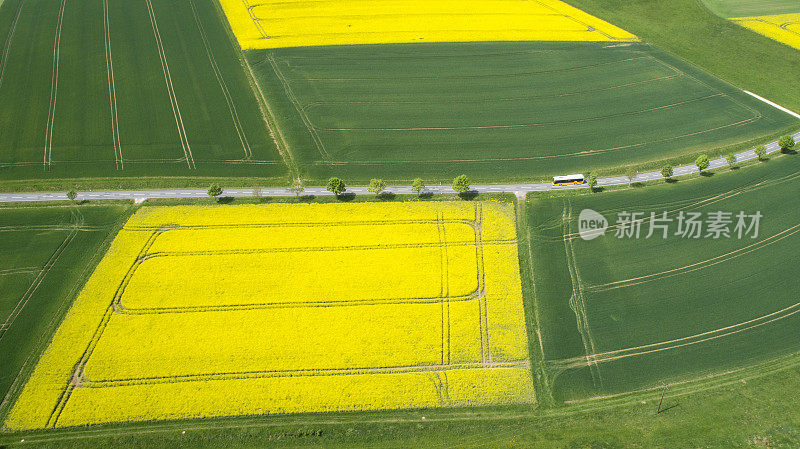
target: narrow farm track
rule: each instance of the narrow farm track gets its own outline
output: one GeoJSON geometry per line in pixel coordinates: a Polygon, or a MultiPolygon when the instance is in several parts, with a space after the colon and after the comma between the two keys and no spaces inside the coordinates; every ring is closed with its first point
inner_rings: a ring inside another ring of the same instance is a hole
{"type": "MultiPolygon", "coordinates": [[[[106,200],[116,199],[133,200],[139,202],[149,199],[170,198],[197,198],[208,197],[205,189],[162,189],[160,190],[126,190],[78,192],[78,200],[106,200]]],[[[471,191],[479,193],[514,193],[520,198],[530,192],[586,189],[586,185],[578,186],[554,186],[550,183],[521,183],[519,184],[488,184],[471,186],[471,191]]],[[[15,202],[67,201],[66,193],[58,192],[34,192],[32,193],[8,193],[0,194],[0,202],[15,202]]],[[[226,189],[222,195],[232,197],[253,197],[259,194],[263,196],[287,197],[296,195],[285,188],[265,188],[261,189],[226,189]]],[[[643,182],[664,179],[658,171],[637,174],[633,179],[621,176],[598,179],[597,187],[626,185],[632,182],[643,182]]],[[[691,164],[674,168],[674,178],[698,173],[697,168],[691,164]]],[[[304,190],[305,195],[329,196],[333,194],[323,187],[309,187],[304,190]]],[[[451,186],[426,186],[425,193],[455,193],[451,186]]],[[[736,154],[736,159],[739,163],[756,159],[755,153],[752,149],[736,154]]],[[[409,186],[390,186],[386,191],[396,194],[416,194],[409,186]]],[[[709,170],[728,166],[725,158],[718,158],[710,161],[709,170]]],[[[347,187],[347,193],[358,194],[371,194],[365,186],[347,187]]],[[[781,151],[776,140],[766,145],[768,155],[781,151]]],[[[796,141],[800,141],[800,131],[792,135],[796,141]]]]}

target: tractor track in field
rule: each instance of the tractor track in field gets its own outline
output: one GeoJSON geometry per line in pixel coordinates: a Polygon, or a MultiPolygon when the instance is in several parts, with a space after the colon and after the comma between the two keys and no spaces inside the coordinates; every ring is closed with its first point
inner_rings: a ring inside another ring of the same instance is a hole
{"type": "Polygon", "coordinates": [[[2,87],[3,80],[3,76],[15,33],[17,24],[19,20],[25,1],[26,0],[21,0],[7,36],[0,54],[0,87],[2,87]]]}
{"type": "Polygon", "coordinates": [[[64,239],[41,268],[40,268],[33,281],[17,302],[11,312],[6,318],[3,323],[0,323],[0,341],[3,338],[8,330],[13,324],[24,308],[43,282],[63,253],[73,240],[78,233],[78,229],[72,228],[64,239]]]}
{"type": "Polygon", "coordinates": [[[754,122],[760,118],[750,118],[738,122],[726,124],[721,126],[676,136],[644,142],[614,147],[580,151],[553,155],[510,157],[492,158],[453,159],[435,160],[379,160],[319,161],[315,162],[315,165],[375,165],[404,163],[423,164],[436,164],[462,162],[492,162],[515,161],[549,159],[591,156],[610,152],[639,147],[654,143],[661,143],[673,141],[706,133],[717,131],[727,128],[739,126],[754,122]]]}
{"type": "Polygon", "coordinates": [[[417,373],[444,372],[448,370],[469,369],[522,368],[529,369],[529,359],[494,362],[471,362],[446,365],[433,364],[429,365],[412,365],[376,367],[315,369],[275,370],[267,370],[236,372],[193,374],[113,379],[83,380],[81,386],[87,388],[104,388],[108,387],[164,383],[199,381],[282,377],[306,377],[374,374],[394,374],[417,373]]]}
{"type": "Polygon", "coordinates": [[[103,15],[104,37],[105,56],[107,73],[107,81],[109,93],[110,116],[111,122],[112,144],[114,148],[116,169],[120,170],[124,170],[124,161],[119,130],[119,123],[117,109],[117,101],[113,65],[111,41],[111,31],[109,15],[109,7],[108,0],[103,0],[103,15]]]}
{"type": "MultiPolygon", "coordinates": [[[[486,98],[474,99],[454,99],[446,101],[449,104],[475,104],[501,102],[505,102],[524,101],[537,99],[556,98],[575,96],[608,91],[666,80],[675,79],[685,75],[681,73],[669,75],[612,86],[585,90],[543,95],[533,95],[517,97],[486,98]]],[[[302,107],[303,111],[318,106],[333,105],[421,105],[436,104],[440,103],[427,100],[406,100],[384,101],[364,101],[355,100],[351,101],[317,101],[309,103],[302,107]]]]}
{"type": "MultiPolygon", "coordinates": [[[[582,70],[641,60],[658,60],[649,55],[643,55],[612,61],[607,61],[591,64],[555,69],[496,74],[457,75],[447,76],[424,76],[400,77],[395,79],[414,81],[434,81],[446,79],[462,80],[465,79],[484,79],[511,78],[543,74],[550,74],[582,70]]],[[[383,77],[324,78],[316,78],[311,77],[303,79],[306,81],[315,82],[341,82],[364,81],[382,81],[387,79],[383,77]]]]}
{"type": "Polygon", "coordinates": [[[243,150],[245,160],[252,158],[252,152],[243,127],[239,118],[234,101],[215,58],[205,31],[195,5],[194,0],[189,0],[189,4],[209,61],[211,67],[221,91],[226,101],[232,122],[237,134],[243,150]]]}
{"type": "Polygon", "coordinates": [[[409,131],[440,131],[463,130],[506,129],[511,129],[546,126],[575,124],[636,115],[650,112],[679,107],[687,104],[704,101],[709,99],[728,96],[722,93],[717,93],[664,105],[656,106],[639,110],[578,119],[512,124],[482,125],[450,126],[426,127],[371,127],[347,128],[321,127],[311,124],[314,129],[325,131],[398,131],[402,132],[409,131]]]}
{"type": "Polygon", "coordinates": [[[175,93],[170,71],[165,50],[162,41],[160,33],[158,29],[157,20],[151,0],[145,0],[148,13],[154,37],[164,76],[165,83],[177,129],[182,149],[185,157],[186,163],[189,169],[196,169],[195,164],[187,134],[184,125],[176,93],[175,93]]]}
{"type": "Polygon", "coordinates": [[[66,4],[66,0],[61,0],[58,12],[53,47],[52,75],[51,80],[50,99],[49,103],[48,116],[46,124],[44,153],[43,156],[43,167],[45,171],[49,170],[52,165],[52,144],[57,98],[58,78],[60,54],[60,43],[64,12],[66,4]]]}
{"type": "Polygon", "coordinates": [[[670,350],[702,343],[733,335],[750,330],[781,320],[788,318],[800,313],[800,303],[796,303],[783,309],[749,320],[735,324],[685,337],[656,343],[597,353],[590,354],[586,357],[582,356],[566,359],[546,361],[548,367],[558,370],[585,367],[587,358],[594,364],[609,362],[625,358],[643,355],[670,350]]]}

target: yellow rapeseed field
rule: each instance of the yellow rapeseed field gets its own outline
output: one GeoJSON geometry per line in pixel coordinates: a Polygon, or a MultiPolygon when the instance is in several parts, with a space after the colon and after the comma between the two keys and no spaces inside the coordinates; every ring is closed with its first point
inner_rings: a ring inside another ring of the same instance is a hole
{"type": "Polygon", "coordinates": [[[147,420],[282,413],[388,409],[531,402],[535,399],[529,365],[517,256],[515,220],[511,205],[493,202],[414,202],[408,203],[143,207],[128,221],[74,303],[5,421],[6,428],[17,430],[147,420]]]}
{"type": "Polygon", "coordinates": [[[328,45],[431,42],[506,41],[626,41],[637,40],[634,35],[558,0],[375,0],[367,2],[356,0],[329,0],[302,2],[287,2],[280,0],[221,0],[223,8],[242,48],[246,49],[328,45]]]}
{"type": "Polygon", "coordinates": [[[730,19],[742,25],[770,38],[786,44],[795,48],[800,49],[800,12],[793,14],[771,15],[763,16],[736,18],[730,19]]]}

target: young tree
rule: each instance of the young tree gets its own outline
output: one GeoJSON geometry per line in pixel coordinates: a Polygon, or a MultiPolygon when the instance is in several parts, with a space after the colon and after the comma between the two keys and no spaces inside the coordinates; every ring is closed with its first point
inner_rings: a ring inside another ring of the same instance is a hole
{"type": "Polygon", "coordinates": [[[470,189],[470,184],[469,179],[465,173],[454,178],[452,187],[457,193],[462,194],[467,193],[470,189]]]}
{"type": "Polygon", "coordinates": [[[77,192],[74,190],[69,190],[66,194],[67,198],[72,202],[74,203],[77,197],[77,192]]]}
{"type": "Polygon", "coordinates": [[[638,171],[635,166],[631,166],[627,168],[626,173],[625,175],[629,182],[629,187],[630,187],[632,183],[634,178],[638,175],[638,171]]]}
{"type": "Polygon", "coordinates": [[[421,193],[425,188],[426,187],[423,180],[421,178],[418,178],[414,179],[411,186],[411,190],[418,194],[418,198],[421,194],[421,193]]]}
{"type": "Polygon", "coordinates": [[[783,152],[787,152],[791,150],[795,145],[796,143],[794,139],[791,135],[787,135],[780,138],[778,143],[782,151],[783,152]]]}
{"type": "Polygon", "coordinates": [[[707,169],[710,165],[710,161],[707,155],[703,154],[699,156],[698,157],[695,162],[695,165],[698,169],[700,174],[702,174],[703,170],[707,169]]]}
{"type": "Polygon", "coordinates": [[[674,173],[674,169],[672,165],[667,164],[662,167],[660,171],[661,175],[667,180],[671,179],[674,173]]]}
{"type": "Polygon", "coordinates": [[[297,199],[299,200],[299,196],[303,193],[304,189],[299,179],[296,179],[289,188],[290,192],[295,194],[297,199]]]}
{"type": "Polygon", "coordinates": [[[586,182],[590,188],[590,192],[594,192],[596,187],[597,187],[598,173],[595,171],[590,171],[585,177],[586,182]]]}
{"type": "Polygon", "coordinates": [[[726,161],[728,164],[730,168],[735,168],[737,162],[737,158],[735,154],[731,153],[726,157],[726,161]]]}
{"type": "Polygon", "coordinates": [[[754,151],[759,161],[761,161],[765,160],[767,152],[766,150],[766,146],[762,145],[760,146],[755,148],[754,151]]]}
{"type": "Polygon", "coordinates": [[[210,185],[207,191],[208,196],[212,197],[216,197],[220,196],[223,192],[223,190],[219,184],[214,183],[210,185]]]}
{"type": "Polygon", "coordinates": [[[381,179],[372,178],[368,188],[368,192],[369,191],[376,194],[376,195],[380,195],[386,188],[386,183],[381,179]]]}
{"type": "Polygon", "coordinates": [[[327,184],[326,189],[334,194],[334,195],[338,196],[346,191],[346,187],[344,181],[337,177],[331,177],[327,184]]]}

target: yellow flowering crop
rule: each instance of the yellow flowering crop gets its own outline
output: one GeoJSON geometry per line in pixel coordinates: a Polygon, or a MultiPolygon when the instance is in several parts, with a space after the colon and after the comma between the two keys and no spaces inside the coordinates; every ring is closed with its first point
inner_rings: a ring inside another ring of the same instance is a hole
{"type": "Polygon", "coordinates": [[[281,413],[387,409],[528,402],[534,399],[528,356],[517,256],[515,221],[512,206],[498,203],[418,202],[410,203],[364,204],[143,207],[128,221],[74,303],[6,420],[6,427],[16,430],[146,420],[281,413]]]}
{"type": "Polygon", "coordinates": [[[243,49],[330,45],[430,42],[508,41],[626,41],[637,40],[634,35],[558,0],[378,0],[366,2],[357,0],[286,2],[278,0],[220,0],[238,41],[243,49]]]}
{"type": "Polygon", "coordinates": [[[771,15],[764,16],[735,18],[731,19],[739,24],[768,37],[798,49],[800,49],[800,12],[793,14],[771,15]]]}

